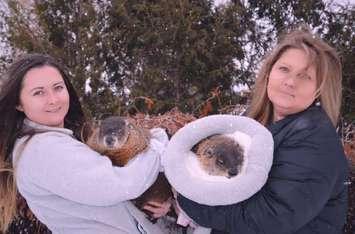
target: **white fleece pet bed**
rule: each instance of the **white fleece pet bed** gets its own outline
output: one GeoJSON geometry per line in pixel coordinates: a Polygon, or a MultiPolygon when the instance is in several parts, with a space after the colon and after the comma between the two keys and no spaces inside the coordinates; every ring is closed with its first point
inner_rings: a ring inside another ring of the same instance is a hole
{"type": "Polygon", "coordinates": [[[273,158],[273,139],[271,133],[262,125],[253,119],[246,117],[231,115],[212,115],[194,121],[186,125],[173,135],[162,158],[162,162],[167,179],[177,192],[188,198],[201,204],[212,205],[224,205],[236,203],[244,200],[250,197],[258,191],[266,182],[273,158]],[[230,178],[209,175],[200,168],[195,155],[190,149],[201,140],[215,134],[231,134],[239,143],[244,148],[245,156],[241,172],[237,176],[230,178]]]}

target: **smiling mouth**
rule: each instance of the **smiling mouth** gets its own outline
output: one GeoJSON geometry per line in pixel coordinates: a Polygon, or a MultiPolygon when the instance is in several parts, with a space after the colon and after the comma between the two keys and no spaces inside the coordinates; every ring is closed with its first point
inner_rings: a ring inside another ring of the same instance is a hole
{"type": "Polygon", "coordinates": [[[53,109],[45,111],[51,113],[55,113],[59,111],[61,108],[62,107],[60,107],[53,109]]]}

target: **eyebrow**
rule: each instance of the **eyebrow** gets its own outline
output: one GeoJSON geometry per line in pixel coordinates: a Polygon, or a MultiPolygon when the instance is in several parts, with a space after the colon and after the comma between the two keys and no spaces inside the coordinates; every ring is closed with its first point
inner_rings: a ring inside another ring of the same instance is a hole
{"type": "MultiPolygon", "coordinates": [[[[40,86],[38,87],[33,88],[29,91],[32,92],[36,90],[41,90],[45,88],[42,86],[40,86]]],[[[51,86],[55,86],[61,84],[65,84],[65,82],[63,81],[59,81],[55,83],[51,86]]]]}
{"type": "Polygon", "coordinates": [[[289,66],[291,65],[285,62],[280,61],[279,64],[287,66],[289,66]]]}
{"type": "MultiPolygon", "coordinates": [[[[293,68],[293,66],[291,64],[281,61],[280,60],[279,64],[293,68]]],[[[302,73],[303,72],[308,75],[308,70],[310,66],[311,65],[308,65],[302,69],[302,73]]]]}
{"type": "Polygon", "coordinates": [[[65,84],[65,82],[64,81],[60,81],[53,84],[53,86],[55,86],[59,84],[65,84]]]}

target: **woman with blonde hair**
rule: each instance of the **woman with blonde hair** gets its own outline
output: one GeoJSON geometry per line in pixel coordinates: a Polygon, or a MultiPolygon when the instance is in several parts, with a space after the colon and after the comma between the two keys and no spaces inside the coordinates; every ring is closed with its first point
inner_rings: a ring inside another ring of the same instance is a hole
{"type": "Polygon", "coordinates": [[[274,155],[273,164],[267,181],[261,190],[248,199],[236,204],[223,206],[208,206],[199,204],[186,198],[179,194],[177,200],[184,212],[198,224],[213,229],[212,233],[231,233],[252,234],[256,233],[283,234],[289,233],[304,234],[318,233],[323,234],[341,234],[346,219],[347,203],[347,187],[345,182],[348,174],[348,167],[341,142],[335,128],[337,124],[341,105],[341,63],[336,51],[321,39],[306,29],[296,29],[286,34],[265,59],[257,77],[251,104],[248,112],[248,116],[255,119],[267,127],[274,137],[274,155]]]}

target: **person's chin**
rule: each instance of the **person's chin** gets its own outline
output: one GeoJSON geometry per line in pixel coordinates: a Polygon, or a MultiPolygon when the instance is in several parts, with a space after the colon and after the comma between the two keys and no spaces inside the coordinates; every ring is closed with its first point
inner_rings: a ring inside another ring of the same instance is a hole
{"type": "Polygon", "coordinates": [[[292,104],[289,100],[281,98],[278,98],[278,99],[273,102],[272,101],[274,108],[277,108],[286,110],[292,108],[292,104]]]}
{"type": "Polygon", "coordinates": [[[290,105],[283,103],[277,103],[279,104],[274,104],[273,106],[275,111],[281,115],[284,116],[288,116],[286,115],[292,114],[292,109],[290,105]]]}

